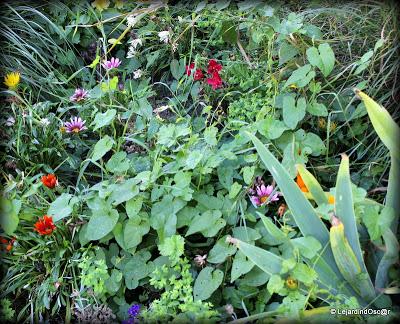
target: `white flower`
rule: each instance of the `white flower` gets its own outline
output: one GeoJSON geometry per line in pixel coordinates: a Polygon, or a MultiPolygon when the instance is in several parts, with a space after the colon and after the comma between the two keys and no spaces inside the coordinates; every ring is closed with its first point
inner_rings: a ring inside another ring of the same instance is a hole
{"type": "Polygon", "coordinates": [[[133,78],[136,79],[140,78],[143,74],[143,71],[140,69],[137,70],[132,73],[134,73],[133,78]]]}
{"type": "Polygon", "coordinates": [[[45,127],[49,125],[50,123],[50,121],[46,118],[42,118],[40,121],[41,124],[45,127]]]}
{"type": "Polygon", "coordinates": [[[138,16],[136,15],[129,15],[127,18],[127,23],[128,27],[134,27],[134,26],[138,21],[138,16]]]}
{"type": "Polygon", "coordinates": [[[15,120],[14,117],[11,116],[7,118],[6,122],[6,126],[7,126],[9,127],[14,125],[15,124],[15,120]]]}
{"type": "Polygon", "coordinates": [[[128,50],[128,52],[126,58],[129,58],[127,59],[134,57],[136,55],[136,51],[134,47],[132,46],[130,46],[128,50]]]}
{"type": "Polygon", "coordinates": [[[168,43],[170,35],[170,32],[168,31],[162,31],[158,33],[159,39],[160,37],[160,42],[168,43]]]}
{"type": "Polygon", "coordinates": [[[168,109],[169,109],[173,108],[169,105],[165,105],[161,106],[153,110],[157,113],[159,113],[168,109]]]}
{"type": "Polygon", "coordinates": [[[134,49],[136,49],[138,46],[139,44],[141,47],[142,43],[142,40],[138,38],[139,39],[134,39],[130,41],[129,42],[134,49]]]}

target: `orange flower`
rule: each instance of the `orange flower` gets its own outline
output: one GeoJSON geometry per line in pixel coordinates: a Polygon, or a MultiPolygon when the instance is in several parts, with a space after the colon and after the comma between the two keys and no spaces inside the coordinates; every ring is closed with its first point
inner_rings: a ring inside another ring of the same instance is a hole
{"type": "Polygon", "coordinates": [[[299,173],[297,175],[296,182],[299,187],[300,188],[302,192],[309,192],[309,191],[306,186],[302,178],[299,173]]]}
{"type": "Polygon", "coordinates": [[[335,202],[335,197],[333,195],[329,195],[328,199],[328,203],[330,204],[334,204],[335,202]]]}
{"type": "Polygon", "coordinates": [[[56,176],[53,174],[50,174],[42,176],[41,180],[44,185],[49,188],[52,189],[57,185],[58,185],[58,181],[56,176]]]}
{"type": "Polygon", "coordinates": [[[34,225],[35,228],[33,229],[36,231],[41,235],[50,235],[56,227],[53,222],[52,216],[50,216],[44,215],[43,218],[39,218],[39,219],[34,225]]]}

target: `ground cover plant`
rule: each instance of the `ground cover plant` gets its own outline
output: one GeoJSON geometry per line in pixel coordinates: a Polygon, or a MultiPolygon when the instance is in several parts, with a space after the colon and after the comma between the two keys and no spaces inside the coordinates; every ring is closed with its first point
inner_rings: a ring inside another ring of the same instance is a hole
{"type": "Polygon", "coordinates": [[[314,1],[310,2],[216,1],[182,2],[97,0],[93,1],[6,2],[2,5],[1,36],[2,95],[1,124],[2,167],[0,308],[2,322],[97,323],[167,323],[311,321],[391,322],[399,318],[399,261],[398,257],[399,179],[399,24],[397,3],[314,1]]]}

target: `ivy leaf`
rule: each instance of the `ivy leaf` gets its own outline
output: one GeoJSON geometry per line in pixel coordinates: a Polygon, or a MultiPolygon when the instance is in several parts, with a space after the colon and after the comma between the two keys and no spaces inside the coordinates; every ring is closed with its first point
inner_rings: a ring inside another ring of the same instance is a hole
{"type": "Polygon", "coordinates": [[[314,71],[311,71],[311,65],[309,64],[303,65],[305,66],[300,67],[294,71],[293,71],[291,75],[287,80],[284,85],[283,88],[284,89],[291,85],[296,85],[300,87],[299,83],[302,81],[306,80],[310,77],[309,74],[314,71]]]}
{"type": "Polygon", "coordinates": [[[222,271],[218,269],[213,270],[213,267],[204,267],[201,271],[195,281],[193,291],[194,301],[205,300],[209,298],[212,294],[221,284],[224,276],[222,271]]]}
{"type": "Polygon", "coordinates": [[[96,161],[103,157],[112,147],[114,143],[114,141],[110,136],[106,135],[95,144],[94,149],[92,155],[92,161],[96,161]]]}

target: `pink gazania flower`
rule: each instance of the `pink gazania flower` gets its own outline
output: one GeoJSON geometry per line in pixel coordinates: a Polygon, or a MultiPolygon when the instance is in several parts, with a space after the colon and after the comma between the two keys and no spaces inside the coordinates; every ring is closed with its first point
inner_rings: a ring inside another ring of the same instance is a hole
{"type": "Polygon", "coordinates": [[[218,72],[213,72],[211,78],[207,78],[207,82],[210,86],[211,84],[212,89],[215,90],[221,87],[222,87],[222,80],[218,72]]]}
{"type": "Polygon", "coordinates": [[[210,59],[208,65],[207,73],[212,74],[213,74],[222,70],[222,65],[218,64],[216,60],[214,59],[210,59]]]}
{"type": "Polygon", "coordinates": [[[274,189],[274,186],[270,185],[266,186],[265,185],[261,185],[261,186],[256,187],[256,193],[255,195],[250,197],[250,199],[254,206],[257,207],[261,206],[265,204],[269,204],[271,202],[278,201],[280,193],[278,192],[273,193],[274,189]]]}
{"type": "Polygon", "coordinates": [[[84,88],[79,88],[77,89],[76,89],[74,94],[70,97],[70,100],[74,102],[78,102],[83,100],[87,98],[88,96],[88,91],[83,89],[84,88]]]}
{"type": "Polygon", "coordinates": [[[111,60],[108,61],[108,60],[103,61],[102,65],[104,69],[110,70],[114,68],[118,68],[122,62],[117,58],[112,57],[111,60]]]}
{"type": "Polygon", "coordinates": [[[84,125],[86,121],[83,120],[79,117],[72,117],[70,122],[65,122],[65,131],[68,133],[78,133],[86,129],[88,129],[84,125]]]}

